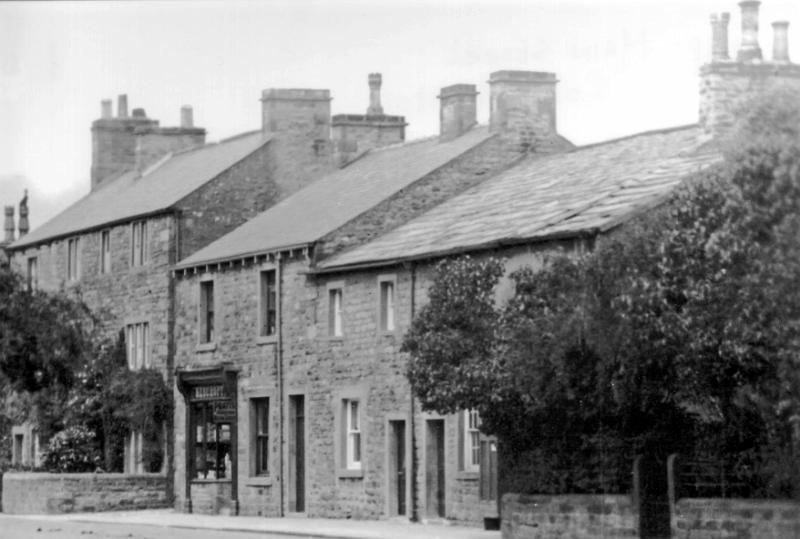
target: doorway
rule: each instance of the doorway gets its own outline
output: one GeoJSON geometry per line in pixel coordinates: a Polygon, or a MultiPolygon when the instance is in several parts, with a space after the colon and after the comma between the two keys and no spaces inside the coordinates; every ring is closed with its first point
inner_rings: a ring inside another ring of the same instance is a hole
{"type": "Polygon", "coordinates": [[[444,457],[444,420],[440,419],[426,420],[426,513],[428,517],[445,517],[445,480],[444,457]]]}
{"type": "Polygon", "coordinates": [[[640,539],[669,539],[671,535],[671,511],[668,493],[668,484],[666,460],[653,455],[643,455],[638,458],[635,466],[639,469],[634,474],[634,478],[639,482],[634,487],[638,493],[640,524],[640,539]]]}
{"type": "Polygon", "coordinates": [[[407,500],[406,496],[407,488],[406,447],[406,420],[389,420],[388,425],[388,482],[389,516],[407,516],[407,500]]]}
{"type": "Polygon", "coordinates": [[[289,512],[305,512],[305,424],[304,395],[289,395],[289,445],[288,449],[289,459],[288,496],[289,512]]]}

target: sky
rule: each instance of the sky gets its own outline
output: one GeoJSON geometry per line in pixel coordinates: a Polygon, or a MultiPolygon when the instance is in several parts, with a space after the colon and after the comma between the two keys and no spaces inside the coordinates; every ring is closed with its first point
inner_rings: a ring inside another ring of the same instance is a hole
{"type": "MultiPolygon", "coordinates": [[[[207,128],[210,142],[260,127],[260,90],[267,88],[330,88],[333,113],[364,113],[368,104],[367,73],[383,73],[382,101],[385,113],[406,116],[408,140],[438,133],[438,90],[453,83],[470,83],[478,85],[478,120],[488,122],[489,73],[506,68],[556,72],[558,131],[576,144],[586,144],[644,131],[697,122],[699,67],[711,58],[710,13],[730,11],[730,52],[734,56],[740,40],[740,9],[734,0],[357,0],[187,1],[134,2],[0,2],[0,205],[16,204],[28,188],[31,226],[38,226],[88,192],[91,157],[91,122],[100,116],[100,100],[128,94],[129,109],[140,107],[164,126],[178,125],[181,105],[193,105],[195,125],[207,128]]],[[[766,60],[772,56],[772,21],[785,19],[800,26],[800,1],[764,0],[761,6],[759,39],[766,60]]],[[[800,32],[790,24],[790,58],[800,60],[800,32]]]]}

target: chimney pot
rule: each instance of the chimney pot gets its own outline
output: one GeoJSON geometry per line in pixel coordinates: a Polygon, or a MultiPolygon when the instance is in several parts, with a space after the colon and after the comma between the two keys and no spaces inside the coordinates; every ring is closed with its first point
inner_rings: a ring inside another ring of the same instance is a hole
{"type": "Polygon", "coordinates": [[[128,109],[127,94],[122,94],[118,96],[117,113],[117,118],[128,118],[128,109]]]}
{"type": "Polygon", "coordinates": [[[382,75],[379,73],[370,73],[368,76],[368,82],[370,90],[370,104],[367,110],[367,115],[383,115],[383,109],[381,103],[381,98],[380,94],[382,83],[382,75]]]}
{"type": "Polygon", "coordinates": [[[728,26],[730,19],[730,14],[726,12],[718,14],[711,14],[712,38],[712,61],[724,61],[729,59],[728,36],[728,26]]]}
{"type": "Polygon", "coordinates": [[[478,93],[474,84],[455,84],[441,89],[438,99],[440,99],[440,140],[445,141],[456,138],[473,127],[477,123],[476,104],[478,93]]]}
{"type": "Polygon", "coordinates": [[[18,225],[19,233],[19,237],[21,238],[27,234],[29,230],[28,213],[28,207],[27,203],[28,199],[28,192],[25,188],[23,198],[19,204],[19,221],[18,225]]]}
{"type": "Polygon", "coordinates": [[[192,106],[185,105],[181,107],[181,124],[180,124],[182,128],[193,128],[193,110],[192,106]]]}
{"type": "Polygon", "coordinates": [[[101,101],[101,119],[112,119],[112,101],[109,99],[105,99],[101,101]]]}
{"type": "Polygon", "coordinates": [[[14,206],[5,206],[4,211],[5,215],[4,226],[5,235],[4,240],[5,243],[10,243],[14,241],[15,237],[14,209],[14,206]]]}
{"type": "Polygon", "coordinates": [[[762,59],[762,53],[758,41],[758,26],[759,24],[758,15],[760,0],[744,0],[738,3],[741,9],[742,27],[742,32],[741,45],[737,55],[737,61],[741,62],[745,62],[762,59]]]}
{"type": "Polygon", "coordinates": [[[790,63],[788,47],[788,31],[789,21],[777,21],[772,23],[773,29],[773,62],[790,63]]]}

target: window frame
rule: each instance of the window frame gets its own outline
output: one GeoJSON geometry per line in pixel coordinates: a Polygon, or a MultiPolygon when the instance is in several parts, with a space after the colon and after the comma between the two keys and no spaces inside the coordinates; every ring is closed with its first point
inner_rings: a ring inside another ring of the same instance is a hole
{"type": "Polygon", "coordinates": [[[361,425],[362,425],[360,400],[355,398],[343,399],[345,426],[344,425],[346,439],[345,448],[345,468],[348,470],[361,470],[363,458],[363,443],[361,425]]]}
{"type": "Polygon", "coordinates": [[[258,396],[249,398],[250,406],[251,427],[250,432],[250,445],[252,457],[249,477],[260,478],[270,477],[271,470],[270,429],[271,407],[270,396],[258,396]],[[263,415],[260,415],[260,409],[263,409],[263,415]]]}
{"type": "Polygon", "coordinates": [[[111,229],[105,229],[100,232],[99,269],[99,274],[107,274],[111,273],[111,229]]]}
{"type": "Polygon", "coordinates": [[[144,219],[135,221],[131,223],[131,236],[130,267],[140,267],[146,265],[149,260],[149,248],[148,250],[149,239],[148,221],[144,219]]]}
{"type": "Polygon", "coordinates": [[[126,348],[126,357],[129,370],[135,371],[152,368],[152,343],[150,339],[151,334],[149,321],[133,321],[126,324],[125,328],[126,348]]]}
{"type": "Polygon", "coordinates": [[[30,292],[38,290],[38,256],[31,256],[27,258],[26,267],[26,282],[28,291],[30,292]]]}
{"type": "Polygon", "coordinates": [[[81,274],[80,251],[80,236],[75,236],[77,237],[67,238],[67,281],[71,282],[79,280],[81,274]]]}
{"type": "Polygon", "coordinates": [[[273,342],[276,340],[280,322],[279,318],[280,314],[280,310],[278,306],[280,299],[280,294],[279,273],[277,267],[272,265],[265,265],[258,273],[258,287],[259,295],[258,299],[257,336],[259,342],[273,342]],[[272,310],[273,323],[272,332],[269,331],[270,297],[272,294],[272,310]],[[269,288],[268,277],[270,274],[273,278],[271,294],[270,295],[269,288]]]}
{"type": "Polygon", "coordinates": [[[190,415],[191,439],[189,447],[191,452],[190,457],[192,464],[192,473],[191,481],[232,481],[232,469],[226,469],[224,456],[221,458],[221,447],[226,441],[229,447],[228,456],[232,464],[231,455],[235,430],[234,421],[215,421],[213,417],[214,400],[208,401],[193,401],[189,403],[187,411],[190,415]],[[214,459],[213,477],[209,477],[208,456],[213,445],[214,459]],[[224,424],[228,427],[228,439],[224,441],[222,435],[224,424]],[[202,456],[203,465],[201,470],[197,465],[198,456],[202,456]],[[201,441],[197,441],[198,426],[202,431],[201,441]],[[208,425],[214,425],[213,436],[210,436],[208,425]],[[225,475],[220,477],[220,469],[225,469],[225,475]],[[198,409],[202,409],[202,414],[198,414],[198,409]]]}
{"type": "Polygon", "coordinates": [[[461,471],[471,473],[478,473],[480,470],[481,454],[481,435],[480,430],[481,420],[477,410],[466,409],[461,412],[461,422],[460,442],[461,440],[460,455],[461,471]]]}
{"type": "Polygon", "coordinates": [[[393,274],[391,275],[378,275],[377,284],[378,305],[377,326],[380,334],[393,335],[398,331],[397,326],[397,276],[393,274]],[[384,290],[391,290],[391,295],[384,294],[384,290]]]}
{"type": "Polygon", "coordinates": [[[367,386],[358,385],[341,388],[333,394],[334,438],[334,456],[337,478],[363,478],[368,464],[369,456],[366,452],[369,429],[367,409],[369,404],[368,400],[369,390],[367,386]],[[353,425],[350,416],[352,409],[348,404],[352,402],[358,402],[357,429],[352,429],[353,425]],[[359,456],[358,465],[354,460],[354,444],[353,440],[356,433],[358,434],[358,450],[359,456]]]}
{"type": "Polygon", "coordinates": [[[335,340],[342,339],[345,333],[344,308],[344,291],[345,287],[343,281],[335,281],[327,284],[326,288],[327,294],[327,335],[329,339],[335,340]]]}
{"type": "Polygon", "coordinates": [[[198,343],[200,346],[213,347],[216,341],[217,335],[217,329],[215,326],[217,305],[216,298],[215,281],[211,276],[202,277],[199,283],[198,312],[198,343]],[[211,308],[209,311],[209,298],[211,308]]]}

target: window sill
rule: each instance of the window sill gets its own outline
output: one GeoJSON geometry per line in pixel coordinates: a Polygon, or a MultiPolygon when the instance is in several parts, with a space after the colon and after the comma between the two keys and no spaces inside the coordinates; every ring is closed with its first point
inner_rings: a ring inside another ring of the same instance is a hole
{"type": "Polygon", "coordinates": [[[192,479],[191,482],[193,484],[212,484],[231,483],[231,479],[224,478],[222,479],[216,479],[201,478],[197,479],[192,479]]]}
{"type": "Polygon", "coordinates": [[[364,477],[364,469],[339,469],[337,472],[337,478],[355,478],[359,479],[364,477]]]}
{"type": "Polygon", "coordinates": [[[201,352],[214,351],[216,348],[216,344],[215,342],[212,342],[208,343],[203,343],[197,344],[195,348],[195,352],[201,352]]]}
{"type": "Polygon", "coordinates": [[[256,339],[256,344],[261,345],[272,344],[276,344],[277,342],[277,336],[275,335],[271,335],[267,336],[257,336],[256,339]]]}
{"type": "Polygon", "coordinates": [[[258,487],[271,486],[272,484],[272,480],[271,476],[254,476],[248,477],[245,483],[248,486],[258,487]]]}
{"type": "Polygon", "coordinates": [[[479,480],[479,471],[458,471],[456,477],[457,480],[470,481],[475,481],[479,480]]]}

